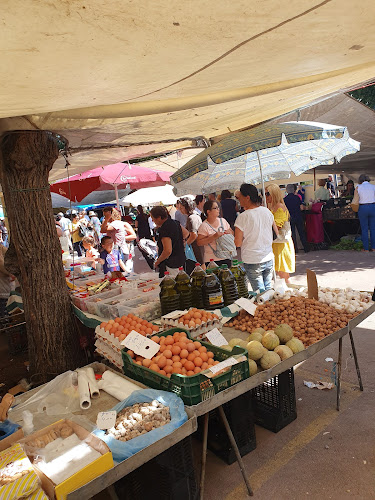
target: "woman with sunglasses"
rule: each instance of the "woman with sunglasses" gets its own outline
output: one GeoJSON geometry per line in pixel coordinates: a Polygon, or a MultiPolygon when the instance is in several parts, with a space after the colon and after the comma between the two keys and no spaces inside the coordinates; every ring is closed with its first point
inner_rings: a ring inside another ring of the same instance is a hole
{"type": "Polygon", "coordinates": [[[270,209],[274,217],[275,223],[279,231],[279,233],[272,245],[275,261],[275,271],[280,278],[284,278],[286,283],[289,283],[290,272],[291,273],[295,272],[295,251],[290,228],[287,230],[283,231],[287,226],[291,226],[288,224],[290,217],[289,212],[284,202],[281,191],[279,186],[275,184],[271,184],[266,187],[266,199],[268,208],[270,209]]]}
{"type": "Polygon", "coordinates": [[[219,216],[220,212],[219,206],[216,200],[209,200],[205,202],[203,209],[207,218],[200,226],[198,230],[198,237],[196,241],[198,246],[204,247],[204,259],[206,266],[212,260],[214,260],[218,266],[226,263],[230,268],[231,264],[231,259],[229,255],[227,259],[223,259],[219,260],[215,255],[216,247],[216,241],[225,234],[229,234],[234,235],[227,221],[219,216]]]}

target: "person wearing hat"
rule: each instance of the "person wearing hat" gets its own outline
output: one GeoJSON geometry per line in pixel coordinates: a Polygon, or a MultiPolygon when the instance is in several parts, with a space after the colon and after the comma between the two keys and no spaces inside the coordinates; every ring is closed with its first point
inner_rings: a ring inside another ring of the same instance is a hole
{"type": "Polygon", "coordinates": [[[99,244],[100,238],[100,234],[101,224],[99,219],[94,211],[89,211],[89,215],[91,224],[93,228],[93,234],[95,245],[99,244]]]}
{"type": "Polygon", "coordinates": [[[66,241],[70,250],[74,249],[73,248],[70,232],[69,228],[70,226],[70,219],[64,216],[65,215],[62,212],[58,213],[60,227],[62,231],[63,235],[62,236],[66,241]]]}
{"type": "Polygon", "coordinates": [[[296,253],[298,253],[297,236],[296,231],[298,231],[299,236],[305,252],[306,254],[309,250],[309,248],[305,233],[302,215],[300,207],[302,203],[301,199],[296,193],[296,186],[293,184],[288,184],[286,187],[287,196],[284,198],[284,202],[289,212],[290,216],[290,221],[293,241],[296,253]]]}

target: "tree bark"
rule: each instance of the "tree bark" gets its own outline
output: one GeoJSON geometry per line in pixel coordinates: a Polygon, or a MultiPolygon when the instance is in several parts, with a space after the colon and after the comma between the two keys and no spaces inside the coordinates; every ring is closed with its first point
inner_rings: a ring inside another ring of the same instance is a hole
{"type": "Polygon", "coordinates": [[[49,173],[59,154],[59,146],[68,142],[48,131],[13,131],[3,135],[1,143],[2,174],[1,179],[10,229],[10,246],[5,257],[5,267],[18,278],[22,289],[29,349],[30,371],[41,376],[44,381],[54,375],[78,367],[80,354],[78,334],[75,330],[73,315],[61,258],[61,248],[55,226],[48,180],[49,173]]]}

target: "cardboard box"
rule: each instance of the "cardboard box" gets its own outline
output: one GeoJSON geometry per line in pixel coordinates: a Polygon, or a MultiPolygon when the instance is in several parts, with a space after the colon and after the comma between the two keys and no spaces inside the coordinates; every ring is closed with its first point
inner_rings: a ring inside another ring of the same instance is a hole
{"type": "Polygon", "coordinates": [[[26,445],[31,441],[47,433],[63,423],[65,423],[71,426],[76,435],[82,440],[86,440],[87,444],[97,451],[102,454],[102,456],[76,473],[71,476],[61,483],[57,485],[42,472],[36,464],[32,464],[40,479],[43,488],[50,500],[65,500],[69,493],[84,485],[110,469],[114,466],[112,454],[106,444],[101,440],[76,423],[67,419],[61,420],[30,435],[20,441],[24,446],[26,452],[29,456],[31,448],[26,445]]]}

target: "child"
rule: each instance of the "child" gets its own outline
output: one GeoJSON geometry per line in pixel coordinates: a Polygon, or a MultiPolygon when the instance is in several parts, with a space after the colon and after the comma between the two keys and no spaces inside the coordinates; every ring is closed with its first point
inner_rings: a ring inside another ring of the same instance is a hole
{"type": "Polygon", "coordinates": [[[90,236],[87,236],[82,239],[82,244],[86,252],[86,257],[89,258],[93,258],[92,262],[89,263],[93,269],[96,269],[96,260],[97,260],[99,256],[99,252],[94,248],[94,238],[90,236]]]}
{"type": "Polygon", "coordinates": [[[100,254],[101,262],[103,265],[103,271],[105,275],[110,272],[113,277],[122,277],[122,271],[126,270],[121,251],[113,248],[114,246],[114,242],[110,236],[104,236],[101,241],[101,245],[103,250],[100,254]]]}

